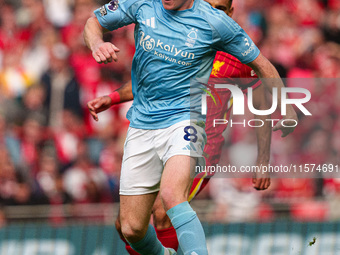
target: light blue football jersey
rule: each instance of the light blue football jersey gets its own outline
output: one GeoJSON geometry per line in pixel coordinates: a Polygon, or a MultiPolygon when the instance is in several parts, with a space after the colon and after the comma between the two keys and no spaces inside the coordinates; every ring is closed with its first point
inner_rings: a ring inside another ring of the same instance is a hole
{"type": "Polygon", "coordinates": [[[192,8],[180,11],[164,10],[161,0],[114,0],[95,11],[96,16],[103,27],[110,30],[114,30],[134,22],[135,26],[134,34],[136,50],[133,60],[131,73],[134,102],[127,115],[131,127],[143,129],[156,129],[165,128],[183,120],[192,119],[199,121],[204,120],[200,112],[201,106],[200,95],[202,90],[193,88],[194,80],[204,78],[208,81],[216,51],[222,51],[232,54],[245,64],[254,60],[259,54],[259,50],[241,27],[223,12],[213,8],[206,2],[202,0],[195,0],[192,8]]]}

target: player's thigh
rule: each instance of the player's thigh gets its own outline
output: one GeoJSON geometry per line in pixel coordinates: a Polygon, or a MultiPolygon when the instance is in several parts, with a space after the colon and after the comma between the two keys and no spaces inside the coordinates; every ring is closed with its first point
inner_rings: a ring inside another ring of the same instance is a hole
{"type": "Polygon", "coordinates": [[[158,191],[160,183],[163,168],[163,164],[158,155],[153,145],[154,135],[152,130],[144,130],[129,128],[129,129],[124,147],[124,154],[122,164],[120,183],[120,195],[139,195],[153,193],[158,191]]]}

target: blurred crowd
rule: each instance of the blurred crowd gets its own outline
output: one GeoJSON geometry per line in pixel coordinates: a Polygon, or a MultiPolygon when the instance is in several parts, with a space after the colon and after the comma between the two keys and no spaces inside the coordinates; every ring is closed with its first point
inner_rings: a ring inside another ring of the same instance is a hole
{"type": "MultiPolygon", "coordinates": [[[[83,41],[82,32],[87,18],[93,15],[93,10],[104,4],[106,0],[0,0],[0,206],[13,205],[119,202],[118,187],[124,139],[128,123],[125,117],[129,103],[113,107],[108,111],[99,114],[99,122],[93,121],[85,104],[96,96],[108,94],[129,80],[132,57],[134,52],[133,26],[124,27],[113,33],[106,34],[104,39],[112,42],[120,49],[118,62],[105,65],[97,65],[83,41]]],[[[265,56],[273,62],[282,77],[287,77],[287,86],[305,87],[312,93],[312,100],[305,106],[314,114],[308,117],[300,113],[300,125],[293,134],[283,140],[275,133],[272,140],[272,164],[305,163],[330,163],[340,166],[340,121],[338,117],[340,110],[340,84],[335,78],[340,78],[340,0],[234,0],[235,11],[234,18],[254,40],[265,56]]],[[[302,207],[310,208],[314,206],[319,213],[319,219],[339,216],[331,209],[333,205],[338,209],[337,195],[340,191],[340,178],[325,178],[321,174],[318,178],[274,179],[270,191],[254,193],[249,180],[221,178],[214,180],[202,197],[214,200],[216,205],[215,219],[248,219],[247,209],[254,210],[252,217],[266,219],[274,217],[273,204],[291,204],[290,210],[298,218],[305,218],[307,212],[302,207]]],[[[229,156],[248,150],[256,149],[256,140],[250,128],[230,128],[227,133],[227,141],[224,150],[224,160],[232,161],[234,157],[229,156]]]]}
{"type": "Polygon", "coordinates": [[[114,40],[122,50],[119,63],[103,66],[96,63],[92,58],[91,53],[84,44],[82,34],[84,24],[93,11],[100,3],[89,0],[65,1],[54,1],[30,0],[12,1],[0,1],[0,204],[9,205],[83,203],[118,202],[118,187],[124,136],[128,125],[125,115],[128,105],[117,106],[100,115],[100,123],[95,123],[91,118],[86,108],[86,102],[99,95],[107,94],[116,89],[129,79],[131,61],[134,50],[134,44],[130,28],[121,29],[114,38],[110,35],[104,40],[114,40]]]}

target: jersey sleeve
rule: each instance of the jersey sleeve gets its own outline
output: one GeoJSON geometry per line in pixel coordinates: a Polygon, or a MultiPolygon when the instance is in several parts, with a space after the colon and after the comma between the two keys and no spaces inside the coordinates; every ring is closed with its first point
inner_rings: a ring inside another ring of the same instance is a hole
{"type": "Polygon", "coordinates": [[[101,26],[111,31],[130,24],[132,23],[136,23],[136,17],[138,9],[143,1],[141,0],[113,0],[94,11],[95,14],[101,26]]]}
{"type": "Polygon", "coordinates": [[[213,33],[214,41],[214,46],[216,50],[227,52],[235,57],[245,64],[249,63],[256,59],[260,52],[258,48],[244,30],[232,19],[228,16],[223,14],[216,18],[212,23],[214,29],[213,33]]]}

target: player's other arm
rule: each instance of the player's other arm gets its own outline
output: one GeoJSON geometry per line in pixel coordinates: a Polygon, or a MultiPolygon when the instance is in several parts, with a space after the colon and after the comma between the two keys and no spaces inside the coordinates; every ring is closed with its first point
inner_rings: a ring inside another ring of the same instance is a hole
{"type": "MultiPolygon", "coordinates": [[[[263,84],[271,91],[275,86],[278,91],[278,102],[280,107],[281,101],[281,89],[284,85],[277,71],[267,58],[266,58],[260,53],[258,57],[253,61],[247,64],[255,71],[259,78],[261,78],[263,84]]],[[[282,130],[282,138],[294,131],[295,127],[293,127],[298,121],[297,115],[292,105],[287,105],[287,110],[286,115],[282,117],[287,120],[285,127],[282,125],[282,121],[280,121],[275,125],[273,129],[274,131],[278,130],[282,130]],[[290,123],[288,120],[291,120],[290,123]]]]}
{"type": "MultiPolygon", "coordinates": [[[[270,158],[271,130],[271,125],[269,121],[266,121],[266,119],[270,119],[271,115],[254,115],[254,119],[261,119],[264,124],[260,127],[256,127],[257,145],[257,166],[259,167],[264,166],[268,166],[270,158]]],[[[269,108],[268,100],[265,95],[265,89],[263,85],[258,86],[253,92],[253,103],[255,108],[259,110],[265,110],[269,108]]],[[[270,177],[268,172],[264,172],[260,171],[262,172],[255,173],[253,180],[253,187],[258,190],[264,190],[270,187],[270,177]]]]}
{"type": "Polygon", "coordinates": [[[97,18],[95,17],[90,17],[87,21],[84,30],[83,34],[84,40],[88,48],[92,51],[92,55],[95,60],[99,63],[104,63],[106,64],[113,61],[118,61],[116,53],[120,51],[116,46],[109,42],[104,42],[103,37],[104,33],[109,31],[101,26],[97,18]]]}
{"type": "Polygon", "coordinates": [[[118,89],[109,95],[98,97],[92,100],[87,103],[88,108],[94,120],[98,121],[98,116],[97,114],[110,108],[112,105],[121,103],[133,100],[132,85],[131,81],[129,81],[122,86],[118,89]]]}

